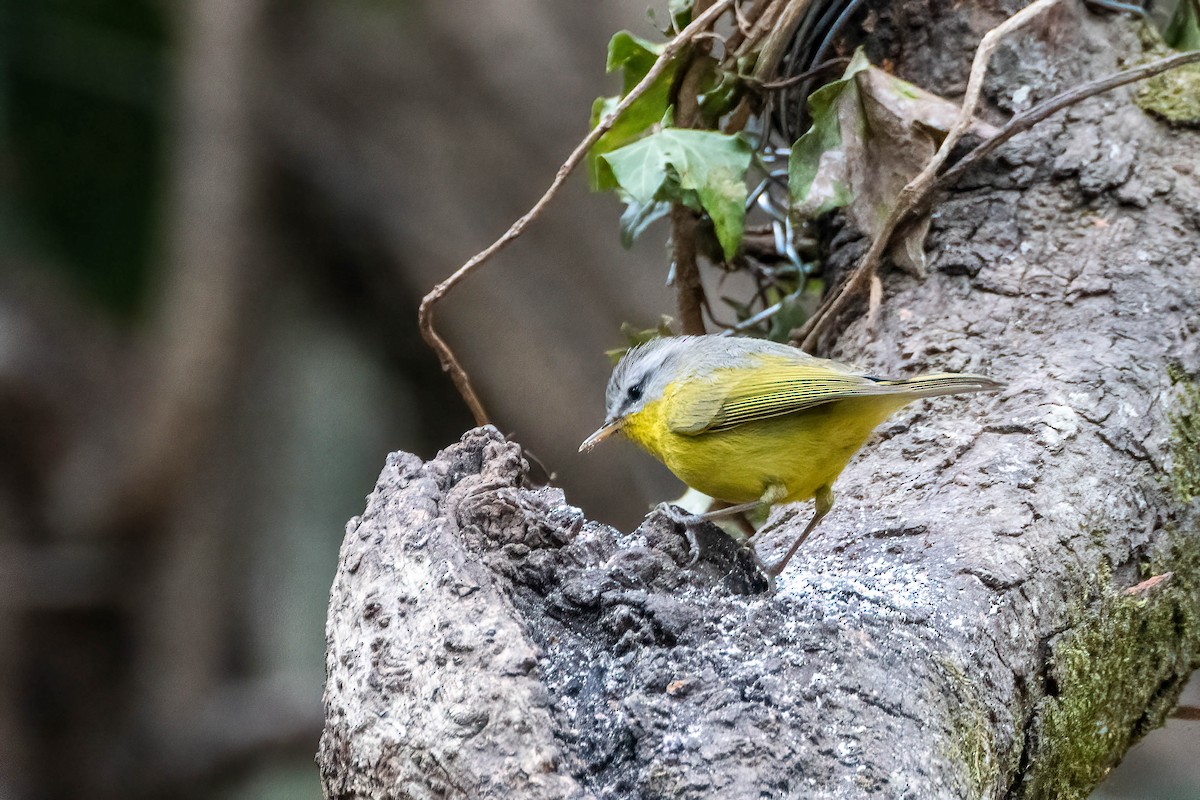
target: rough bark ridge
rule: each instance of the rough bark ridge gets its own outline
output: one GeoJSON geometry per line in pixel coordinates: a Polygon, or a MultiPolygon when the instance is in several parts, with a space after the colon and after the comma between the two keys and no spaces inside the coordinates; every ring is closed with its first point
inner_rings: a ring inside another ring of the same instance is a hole
{"type": "MultiPolygon", "coordinates": [[[[528,489],[520,449],[489,429],[475,430],[427,464],[403,453],[391,456],[363,515],[349,524],[330,605],[326,726],[319,759],[328,798],[559,797],[1073,797],[1085,795],[1140,734],[1159,724],[1200,656],[1200,389],[1198,133],[1165,128],[1117,93],[1089,102],[1011,144],[940,209],[931,238],[932,275],[924,282],[893,274],[875,331],[857,323],[842,337],[837,356],[899,376],[927,369],[976,370],[1010,382],[1002,395],[924,402],[896,416],[841,477],[835,508],[771,593],[756,593],[754,567],[706,527],[695,566],[675,519],[658,512],[630,535],[590,522],[555,489],[528,489]],[[1169,571],[1172,580],[1130,593],[1143,579],[1169,571]]],[[[1112,36],[1136,48],[1124,27],[1068,7],[1056,24],[1072,41],[1029,48],[992,94],[1009,97],[1025,83],[1044,95],[1079,77],[1116,68],[1112,36]]],[[[784,508],[773,541],[785,543],[807,516],[784,508]]],[[[847,235],[834,259],[849,259],[858,246],[847,235]]]]}

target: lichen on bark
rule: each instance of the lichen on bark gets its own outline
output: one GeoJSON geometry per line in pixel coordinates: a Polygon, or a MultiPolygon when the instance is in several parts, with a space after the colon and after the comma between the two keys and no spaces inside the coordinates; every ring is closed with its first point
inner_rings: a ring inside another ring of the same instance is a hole
{"type": "Polygon", "coordinates": [[[979,695],[980,688],[963,672],[961,667],[950,659],[940,659],[939,663],[948,682],[946,694],[954,703],[950,711],[951,735],[943,740],[943,752],[946,758],[965,765],[972,797],[984,798],[996,785],[1003,770],[996,753],[994,729],[988,715],[987,706],[979,695]]]}
{"type": "Polygon", "coordinates": [[[1200,65],[1190,64],[1148,79],[1136,95],[1136,102],[1145,110],[1173,123],[1191,125],[1200,125],[1200,65]]]}
{"type": "MultiPolygon", "coordinates": [[[[1143,82],[1134,95],[1135,103],[1144,110],[1174,124],[1193,126],[1200,125],[1200,64],[1189,64],[1153,77],[1143,82]]],[[[1155,25],[1147,19],[1139,31],[1145,59],[1170,56],[1175,51],[1164,42],[1162,36],[1155,25]]]]}

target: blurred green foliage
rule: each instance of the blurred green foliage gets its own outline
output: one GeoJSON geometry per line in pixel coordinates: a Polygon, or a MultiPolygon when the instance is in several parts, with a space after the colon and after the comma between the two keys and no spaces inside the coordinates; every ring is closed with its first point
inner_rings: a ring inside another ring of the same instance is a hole
{"type": "Polygon", "coordinates": [[[168,34],[162,4],[141,0],[0,0],[0,210],[4,249],[33,256],[33,261],[61,270],[85,295],[120,316],[135,316],[145,293],[151,261],[155,256],[162,189],[164,126],[169,103],[168,34]]]}

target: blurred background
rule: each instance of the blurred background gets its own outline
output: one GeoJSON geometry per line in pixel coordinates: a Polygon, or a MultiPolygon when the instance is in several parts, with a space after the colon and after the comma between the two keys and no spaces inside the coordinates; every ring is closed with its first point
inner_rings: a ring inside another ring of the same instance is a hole
{"type": "MultiPolygon", "coordinates": [[[[496,237],[535,200],[585,129],[592,98],[618,89],[603,73],[606,39],[619,28],[653,36],[646,0],[578,4],[541,0],[177,0],[0,0],[0,800],[79,798],[319,798],[313,755],[321,723],[325,605],[345,520],[359,512],[388,451],[403,449],[428,457],[472,425],[468,413],[417,334],[415,306],[431,286],[496,237]]],[[[617,445],[580,458],[574,448],[601,420],[607,349],[622,344],[621,322],[651,328],[675,303],[665,284],[664,232],[625,252],[618,243],[616,199],[588,194],[580,174],[531,232],[439,306],[439,327],[460,354],[500,428],[523,441],[588,515],[627,527],[679,486],[654,462],[617,445]]],[[[1200,751],[1200,725],[1176,722],[1146,740],[1102,796],[1196,798],[1185,772],[1200,751]]]]}

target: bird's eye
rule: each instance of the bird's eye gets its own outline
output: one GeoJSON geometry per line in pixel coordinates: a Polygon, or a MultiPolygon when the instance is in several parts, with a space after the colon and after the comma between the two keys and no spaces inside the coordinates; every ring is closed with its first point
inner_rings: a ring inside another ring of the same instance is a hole
{"type": "Polygon", "coordinates": [[[640,383],[628,389],[628,396],[630,400],[637,401],[641,399],[643,392],[642,386],[640,383]]]}

